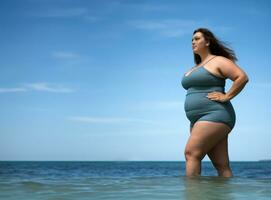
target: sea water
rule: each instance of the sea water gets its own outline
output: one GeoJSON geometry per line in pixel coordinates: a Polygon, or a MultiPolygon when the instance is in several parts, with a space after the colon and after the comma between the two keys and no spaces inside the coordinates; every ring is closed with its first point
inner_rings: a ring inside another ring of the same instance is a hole
{"type": "Polygon", "coordinates": [[[233,178],[228,178],[218,177],[211,163],[212,162],[202,162],[202,176],[191,178],[185,177],[185,162],[147,162],[143,161],[111,162],[65,162],[61,161],[57,162],[53,161],[49,162],[20,162],[2,161],[0,164],[0,199],[7,200],[35,200],[54,200],[67,200],[71,199],[96,200],[108,199],[115,200],[157,200],[161,199],[166,200],[200,200],[204,199],[213,200],[250,199],[264,200],[271,199],[271,162],[231,162],[231,167],[233,171],[233,178]]]}

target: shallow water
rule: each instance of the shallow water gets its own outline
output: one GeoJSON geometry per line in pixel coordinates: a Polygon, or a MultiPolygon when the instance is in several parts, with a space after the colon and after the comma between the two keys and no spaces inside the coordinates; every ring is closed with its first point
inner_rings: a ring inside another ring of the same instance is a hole
{"type": "Polygon", "coordinates": [[[232,199],[270,199],[271,195],[271,163],[267,162],[232,162],[232,168],[235,175],[233,178],[227,178],[217,177],[215,170],[214,171],[210,162],[203,162],[203,169],[201,177],[188,178],[184,176],[184,162],[0,162],[0,199],[25,199],[29,200],[34,199],[118,199],[145,199],[143,200],[166,199],[186,200],[207,199],[225,200],[232,199]]]}

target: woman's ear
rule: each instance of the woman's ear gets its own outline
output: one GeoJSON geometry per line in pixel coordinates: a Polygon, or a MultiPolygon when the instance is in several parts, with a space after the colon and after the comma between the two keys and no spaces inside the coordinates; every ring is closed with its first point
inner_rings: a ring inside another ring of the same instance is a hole
{"type": "Polygon", "coordinates": [[[206,40],[206,46],[209,46],[210,45],[210,41],[206,40]]]}

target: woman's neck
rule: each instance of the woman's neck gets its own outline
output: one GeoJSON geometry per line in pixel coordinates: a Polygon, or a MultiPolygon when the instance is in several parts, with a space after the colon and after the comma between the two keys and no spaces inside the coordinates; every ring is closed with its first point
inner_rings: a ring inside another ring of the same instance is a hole
{"type": "Polygon", "coordinates": [[[207,52],[202,52],[204,53],[200,54],[201,59],[201,63],[205,62],[206,60],[213,56],[209,51],[205,51],[207,52]]]}

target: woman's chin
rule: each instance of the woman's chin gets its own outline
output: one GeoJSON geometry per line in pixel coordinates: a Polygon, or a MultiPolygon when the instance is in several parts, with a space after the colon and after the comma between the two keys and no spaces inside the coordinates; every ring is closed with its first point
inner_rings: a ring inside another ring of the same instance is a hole
{"type": "Polygon", "coordinates": [[[194,54],[198,54],[198,51],[194,50],[193,51],[194,54]]]}

